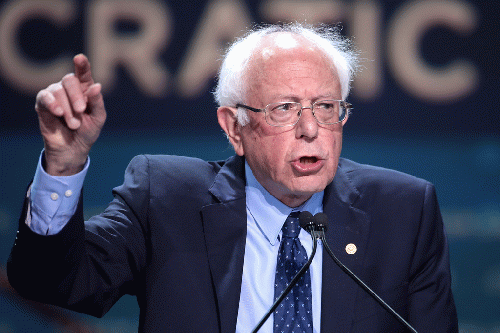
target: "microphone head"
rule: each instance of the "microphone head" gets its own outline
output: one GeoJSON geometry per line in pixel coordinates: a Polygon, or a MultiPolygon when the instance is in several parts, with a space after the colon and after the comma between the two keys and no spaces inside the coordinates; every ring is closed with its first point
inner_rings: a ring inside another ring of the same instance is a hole
{"type": "Polygon", "coordinates": [[[301,211],[299,215],[299,223],[302,228],[309,232],[314,229],[315,224],[313,215],[310,212],[306,211],[301,211]]]}
{"type": "Polygon", "coordinates": [[[318,229],[321,230],[326,231],[327,227],[328,221],[327,215],[323,213],[317,213],[314,217],[315,222],[318,229]]]}

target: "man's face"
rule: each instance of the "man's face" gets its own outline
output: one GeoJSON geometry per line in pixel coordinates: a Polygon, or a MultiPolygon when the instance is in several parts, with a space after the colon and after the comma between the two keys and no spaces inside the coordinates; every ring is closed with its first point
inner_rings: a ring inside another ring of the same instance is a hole
{"type": "MultiPolygon", "coordinates": [[[[266,123],[264,113],[256,113],[249,111],[250,123],[241,128],[241,146],[235,150],[240,155],[244,155],[256,178],[263,187],[279,200],[291,207],[300,205],[314,193],[321,191],[332,181],[336,171],[342,144],[342,124],[328,125],[318,124],[310,109],[304,109],[296,126],[274,127],[266,123]]],[[[262,108],[271,103],[286,101],[300,102],[304,106],[309,107],[314,102],[321,99],[341,99],[340,85],[338,77],[323,53],[298,37],[287,36],[284,41],[271,41],[260,49],[249,65],[247,73],[247,94],[245,102],[251,107],[262,108]],[[296,39],[297,44],[291,43],[287,38],[296,39]]]]}

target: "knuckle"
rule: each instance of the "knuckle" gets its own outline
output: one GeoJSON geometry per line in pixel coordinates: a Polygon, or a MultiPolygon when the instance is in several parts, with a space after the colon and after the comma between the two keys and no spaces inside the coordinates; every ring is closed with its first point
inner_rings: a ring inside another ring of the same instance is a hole
{"type": "Polygon", "coordinates": [[[70,73],[66,74],[63,78],[63,79],[66,78],[74,77],[76,75],[73,73],[70,73]]]}
{"type": "Polygon", "coordinates": [[[42,91],[39,91],[36,97],[36,99],[35,108],[38,109],[45,108],[54,101],[54,97],[53,96],[49,91],[45,90],[40,90],[42,91]]]}
{"type": "Polygon", "coordinates": [[[67,74],[63,77],[61,81],[64,83],[68,83],[69,82],[75,78],[75,74],[73,73],[69,73],[67,74]]]}
{"type": "Polygon", "coordinates": [[[40,102],[47,93],[48,92],[44,89],[45,90],[41,90],[37,93],[36,98],[36,103],[40,102]]]}
{"type": "Polygon", "coordinates": [[[48,91],[54,93],[63,89],[63,87],[61,81],[60,82],[54,83],[50,85],[45,89],[48,91]]]}

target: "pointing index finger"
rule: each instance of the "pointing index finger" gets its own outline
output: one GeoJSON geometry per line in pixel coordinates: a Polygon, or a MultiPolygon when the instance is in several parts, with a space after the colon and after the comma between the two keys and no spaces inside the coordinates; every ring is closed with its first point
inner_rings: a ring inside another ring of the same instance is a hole
{"type": "Polygon", "coordinates": [[[94,82],[91,72],[91,67],[90,63],[88,59],[85,55],[81,54],[77,54],[73,59],[73,60],[75,67],[75,74],[76,76],[82,84],[86,84],[88,86],[92,85],[94,82]]]}

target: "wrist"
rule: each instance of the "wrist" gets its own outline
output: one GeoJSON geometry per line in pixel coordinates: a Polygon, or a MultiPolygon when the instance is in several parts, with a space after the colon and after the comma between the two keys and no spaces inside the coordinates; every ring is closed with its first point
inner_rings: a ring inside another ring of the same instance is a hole
{"type": "Polygon", "coordinates": [[[62,156],[45,151],[42,157],[42,166],[45,172],[52,176],[69,176],[77,174],[83,170],[88,157],[88,154],[83,155],[79,155],[67,156],[66,154],[62,156]]]}

